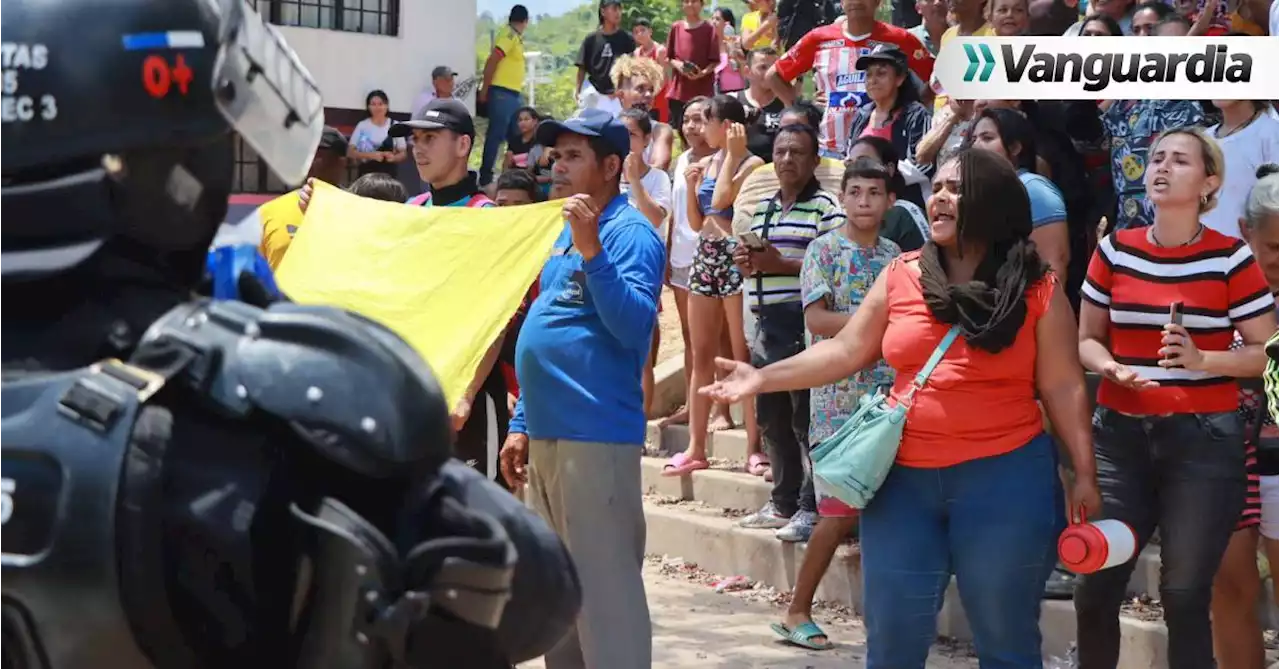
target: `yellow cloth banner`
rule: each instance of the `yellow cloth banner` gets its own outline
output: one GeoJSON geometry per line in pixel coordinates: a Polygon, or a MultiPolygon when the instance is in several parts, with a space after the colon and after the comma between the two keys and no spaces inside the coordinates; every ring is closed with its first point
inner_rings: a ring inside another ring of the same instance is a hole
{"type": "Polygon", "coordinates": [[[500,335],[543,266],[564,225],[560,201],[504,208],[421,207],[359,197],[318,181],[305,218],[275,275],[281,290],[297,303],[338,306],[382,323],[406,340],[428,363],[440,381],[451,408],[462,398],[491,342],[500,335]]]}

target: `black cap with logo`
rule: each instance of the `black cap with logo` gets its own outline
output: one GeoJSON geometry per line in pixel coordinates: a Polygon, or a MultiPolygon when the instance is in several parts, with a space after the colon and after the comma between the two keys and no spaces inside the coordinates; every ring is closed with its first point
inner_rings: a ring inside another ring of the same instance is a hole
{"type": "Polygon", "coordinates": [[[855,69],[860,70],[865,70],[875,63],[892,65],[898,73],[907,75],[907,78],[918,91],[923,89],[924,85],[922,81],[910,68],[907,55],[895,45],[886,43],[879,43],[874,46],[870,52],[859,57],[855,63],[855,69]]]}
{"type": "Polygon", "coordinates": [[[455,98],[438,98],[428,103],[408,121],[397,123],[388,131],[391,137],[405,137],[411,135],[414,129],[431,130],[445,129],[474,138],[476,133],[472,116],[464,104],[455,98]]]}

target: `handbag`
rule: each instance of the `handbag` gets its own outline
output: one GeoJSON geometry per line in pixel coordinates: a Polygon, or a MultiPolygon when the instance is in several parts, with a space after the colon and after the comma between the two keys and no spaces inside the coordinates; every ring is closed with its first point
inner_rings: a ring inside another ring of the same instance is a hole
{"type": "Polygon", "coordinates": [[[812,471],[815,488],[857,509],[864,509],[884,481],[895,461],[905,424],[915,393],[923,388],[931,374],[959,334],[959,326],[953,326],[942,339],[903,397],[893,407],[888,404],[888,395],[879,390],[874,394],[864,394],[859,400],[858,410],[831,436],[811,451],[812,471]]]}

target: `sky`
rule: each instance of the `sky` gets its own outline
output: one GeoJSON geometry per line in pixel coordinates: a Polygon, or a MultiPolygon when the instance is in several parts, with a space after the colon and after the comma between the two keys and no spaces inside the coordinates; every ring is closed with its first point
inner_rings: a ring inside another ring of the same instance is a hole
{"type": "Polygon", "coordinates": [[[477,0],[477,13],[483,13],[487,11],[499,20],[504,19],[514,4],[522,4],[527,7],[531,15],[535,16],[545,14],[554,16],[562,14],[584,3],[584,0],[477,0]]]}

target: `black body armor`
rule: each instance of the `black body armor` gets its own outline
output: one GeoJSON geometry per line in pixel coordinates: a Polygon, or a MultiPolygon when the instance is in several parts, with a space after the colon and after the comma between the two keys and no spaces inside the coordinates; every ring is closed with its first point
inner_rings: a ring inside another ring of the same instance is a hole
{"type": "MultiPolygon", "coordinates": [[[[5,667],[92,667],[108,656],[113,667],[199,667],[270,661],[274,666],[335,667],[431,666],[433,629],[488,640],[496,667],[511,655],[548,649],[499,649],[494,634],[510,597],[516,553],[503,525],[490,514],[469,511],[447,478],[436,474],[448,457],[448,419],[442,394],[421,362],[399,339],[362,319],[331,309],[282,304],[264,310],[234,302],[200,302],[176,307],[148,329],[129,364],[111,359],[74,372],[28,375],[3,386],[4,557],[3,564],[5,667]]],[[[576,577],[558,584],[577,602],[576,577]]],[[[465,478],[462,465],[446,471],[465,478]]]]}
{"type": "Polygon", "coordinates": [[[296,187],[310,174],[325,124],[320,89],[281,35],[247,0],[5,0],[0,4],[6,89],[0,135],[3,175],[0,279],[8,302],[0,328],[3,358],[0,622],[2,669],[180,669],[452,667],[504,669],[547,652],[575,621],[581,591],[566,549],[549,527],[494,484],[451,458],[453,437],[445,399],[425,362],[396,335],[358,316],[329,308],[194,301],[216,230],[225,220],[239,141],[251,148],[282,182],[296,187]]]}

